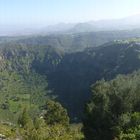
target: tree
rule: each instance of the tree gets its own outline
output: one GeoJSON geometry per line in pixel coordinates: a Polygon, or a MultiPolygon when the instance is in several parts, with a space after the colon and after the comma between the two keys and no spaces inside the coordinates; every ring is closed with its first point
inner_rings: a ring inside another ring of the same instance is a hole
{"type": "Polygon", "coordinates": [[[96,82],[92,87],[92,95],[91,99],[87,104],[85,110],[85,116],[83,120],[84,127],[83,128],[84,133],[87,140],[110,140],[117,139],[126,140],[131,139],[129,140],[139,139],[139,135],[138,135],[140,131],[140,120],[139,109],[140,95],[139,84],[140,78],[139,73],[134,73],[134,74],[126,76],[119,76],[116,78],[110,81],[104,81],[104,80],[96,82]]]}
{"type": "Polygon", "coordinates": [[[24,108],[22,113],[21,114],[18,119],[18,124],[21,125],[19,126],[23,128],[27,128],[30,127],[28,126],[33,127],[33,122],[31,118],[28,113],[27,109],[25,108],[24,108]]]}
{"type": "Polygon", "coordinates": [[[60,124],[64,126],[68,126],[69,124],[69,119],[66,109],[64,109],[60,103],[50,100],[47,100],[45,107],[45,111],[46,111],[44,115],[44,118],[47,124],[50,125],[60,124]]]}
{"type": "Polygon", "coordinates": [[[110,101],[109,98],[108,93],[110,86],[110,85],[103,80],[98,82],[92,87],[92,91],[93,93],[92,100],[86,105],[85,112],[85,117],[83,122],[84,126],[83,130],[86,138],[88,140],[111,140],[113,137],[113,133],[111,129],[109,129],[113,126],[113,122],[111,118],[111,114],[109,108],[110,101]]]}

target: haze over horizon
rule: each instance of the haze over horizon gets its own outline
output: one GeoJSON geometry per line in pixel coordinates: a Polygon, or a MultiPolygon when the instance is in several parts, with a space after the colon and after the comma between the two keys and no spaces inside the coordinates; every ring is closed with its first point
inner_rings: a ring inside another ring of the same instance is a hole
{"type": "Polygon", "coordinates": [[[100,1],[98,0],[67,0],[21,0],[1,0],[0,3],[0,25],[3,26],[7,25],[8,26],[12,25],[21,26],[37,26],[35,25],[43,26],[61,23],[63,22],[66,23],[74,23],[92,21],[96,20],[113,19],[118,19],[138,14],[140,14],[140,8],[139,10],[140,1],[138,0],[116,0],[107,0],[109,1],[103,0],[100,1]]]}

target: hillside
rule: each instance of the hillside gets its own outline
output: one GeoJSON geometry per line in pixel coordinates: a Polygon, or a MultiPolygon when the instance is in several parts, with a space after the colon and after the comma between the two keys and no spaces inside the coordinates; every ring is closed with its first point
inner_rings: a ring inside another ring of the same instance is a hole
{"type": "MultiPolygon", "coordinates": [[[[90,93],[90,85],[98,80],[103,78],[107,79],[111,79],[118,74],[125,74],[130,73],[140,68],[140,50],[139,39],[131,39],[127,41],[115,41],[93,48],[88,48],[83,51],[79,52],[67,53],[56,47],[48,46],[44,44],[44,45],[31,44],[27,42],[23,43],[19,43],[18,41],[11,41],[6,43],[2,43],[0,50],[0,54],[1,72],[8,76],[8,80],[10,77],[7,75],[10,73],[16,73],[17,76],[23,77],[23,83],[28,83],[28,78],[25,78],[32,73],[36,75],[41,76],[44,80],[44,85],[48,82],[49,90],[53,90],[51,95],[57,97],[57,100],[61,102],[68,110],[68,112],[72,119],[76,121],[77,119],[81,118],[83,108],[84,104],[90,96],[89,91],[90,93]],[[7,74],[3,73],[7,70],[7,74]]],[[[41,81],[40,77],[38,80],[41,81]]],[[[10,96],[8,99],[12,98],[10,96]]],[[[9,80],[12,81],[12,79],[9,80]]]]}
{"type": "Polygon", "coordinates": [[[125,40],[131,38],[139,38],[140,36],[140,31],[139,29],[136,29],[132,30],[123,30],[105,31],[91,32],[71,33],[70,32],[66,33],[62,33],[56,34],[58,33],[47,35],[43,35],[37,36],[39,35],[33,36],[27,36],[9,37],[0,37],[0,44],[5,46],[5,42],[10,43],[8,44],[13,44],[13,42],[20,44],[24,46],[51,46],[65,52],[69,53],[82,51],[87,48],[90,48],[97,47],[111,41],[118,40],[125,40]]]}
{"type": "Polygon", "coordinates": [[[106,44],[98,48],[92,49],[88,49],[82,52],[81,52],[70,54],[65,55],[62,60],[60,64],[58,65],[56,70],[48,75],[48,79],[50,84],[50,86],[59,97],[60,101],[65,103],[65,105],[72,114],[72,116],[77,117],[75,116],[83,111],[81,111],[84,105],[83,103],[88,99],[90,94],[88,94],[90,91],[90,85],[98,80],[104,78],[109,80],[116,76],[118,74],[125,74],[130,73],[140,68],[140,45],[136,43],[123,42],[119,41],[121,42],[114,42],[106,44]]]}

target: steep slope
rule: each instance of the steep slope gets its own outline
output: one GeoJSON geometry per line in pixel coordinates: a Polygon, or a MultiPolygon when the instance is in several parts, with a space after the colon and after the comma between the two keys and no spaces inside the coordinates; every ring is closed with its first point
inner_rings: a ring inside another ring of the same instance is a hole
{"type": "Polygon", "coordinates": [[[75,53],[73,54],[69,54],[65,55],[55,71],[56,72],[51,72],[48,76],[48,81],[49,79],[50,86],[59,97],[60,101],[64,103],[64,104],[69,110],[74,119],[77,116],[81,116],[82,109],[84,105],[84,103],[89,97],[90,88],[89,88],[92,83],[103,78],[107,79],[111,79],[117,75],[118,74],[125,74],[133,72],[134,70],[138,70],[140,67],[140,45],[135,43],[123,42],[112,42],[114,43],[109,43],[97,48],[92,49],[88,49],[82,52],[75,53]]]}
{"type": "Polygon", "coordinates": [[[46,75],[41,75],[40,73],[36,73],[32,67],[36,67],[36,69],[40,68],[44,69],[46,73],[49,71],[53,71],[59,62],[62,57],[62,53],[56,49],[52,47],[48,46],[26,46],[22,44],[18,44],[14,42],[9,42],[11,43],[6,43],[2,45],[1,44],[0,51],[0,110],[1,114],[0,116],[0,120],[6,121],[10,121],[12,122],[17,121],[17,118],[21,112],[24,107],[28,108],[31,114],[34,115],[40,112],[42,107],[45,103],[47,98],[53,97],[52,93],[50,96],[50,92],[48,89],[48,85],[46,75]]]}
{"type": "Polygon", "coordinates": [[[71,53],[65,53],[60,49],[56,47],[49,46],[36,44],[29,42],[24,43],[12,41],[2,44],[0,48],[0,56],[1,72],[7,71],[10,72],[15,72],[19,75],[23,77],[31,73],[34,73],[40,76],[47,77],[49,88],[53,91],[52,95],[56,95],[58,100],[67,108],[72,119],[75,120],[81,118],[83,106],[89,97],[90,87],[91,84],[103,78],[107,79],[111,79],[118,74],[125,74],[130,73],[140,68],[140,48],[139,39],[132,40],[126,41],[116,41],[105,44],[99,47],[85,49],[84,51],[71,53]]]}

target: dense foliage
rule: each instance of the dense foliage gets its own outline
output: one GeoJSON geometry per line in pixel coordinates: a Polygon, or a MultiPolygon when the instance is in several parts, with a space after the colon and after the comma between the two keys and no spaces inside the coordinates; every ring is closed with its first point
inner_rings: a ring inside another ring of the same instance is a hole
{"type": "Polygon", "coordinates": [[[49,97],[49,92],[47,89],[48,84],[47,84],[45,76],[43,78],[42,76],[35,73],[30,73],[25,75],[19,75],[19,74],[15,72],[3,71],[4,72],[0,72],[0,113],[1,111],[0,119],[4,121],[10,121],[15,122],[17,119],[18,114],[19,114],[24,107],[25,107],[29,108],[30,112],[34,115],[35,112],[39,112],[40,108],[44,105],[46,98],[49,97]]]}
{"type": "MultiPolygon", "coordinates": [[[[26,37],[12,38],[2,38],[0,41],[0,122],[0,138],[3,137],[14,139],[16,138],[26,140],[79,140],[83,138],[83,136],[80,131],[81,125],[72,125],[68,123],[72,121],[79,122],[83,116],[83,110],[85,102],[90,98],[90,84],[97,82],[92,87],[92,95],[91,100],[86,106],[83,129],[86,139],[91,140],[111,140],[115,139],[122,140],[139,140],[140,124],[140,103],[139,88],[140,72],[127,76],[119,76],[115,79],[108,82],[104,81],[104,80],[96,82],[98,80],[102,79],[109,80],[120,74],[127,74],[139,69],[140,67],[140,38],[131,39],[124,41],[114,41],[103,45],[99,47],[94,47],[113,39],[112,32],[106,39],[103,32],[98,33],[90,33],[59,35],[44,36],[27,38],[26,37]],[[62,105],[55,101],[49,100],[54,98],[62,103],[62,105]],[[69,120],[68,114],[71,116],[69,120]],[[93,42],[96,40],[95,45],[93,42]]],[[[130,37],[128,33],[125,37],[125,38],[130,37]]]]}
{"type": "Polygon", "coordinates": [[[102,80],[95,83],[92,87],[92,96],[90,101],[86,106],[85,112],[84,125],[83,130],[87,140],[114,140],[112,139],[119,140],[134,140],[134,139],[138,140],[140,135],[139,136],[140,128],[140,76],[140,72],[139,72],[126,76],[119,76],[113,80],[109,81],[110,82],[102,80]]]}
{"type": "MultiPolygon", "coordinates": [[[[35,73],[44,77],[47,77],[47,80],[42,83],[48,83],[49,88],[53,91],[51,95],[57,96],[57,100],[61,102],[63,106],[67,108],[69,114],[73,121],[79,121],[82,117],[84,104],[90,96],[89,91],[90,93],[89,87],[91,84],[103,78],[108,79],[112,79],[118,74],[125,74],[130,73],[140,68],[140,51],[139,38],[131,39],[124,41],[114,41],[95,48],[88,48],[81,52],[66,53],[61,49],[54,44],[54,46],[50,46],[46,45],[48,41],[44,35],[44,37],[40,37],[23,38],[25,37],[18,38],[9,38],[9,41],[4,41],[6,42],[0,44],[0,69],[2,72],[6,70],[7,71],[14,72],[21,76],[27,75],[30,73],[35,73]]],[[[49,37],[53,43],[55,39],[53,35],[49,37]]],[[[81,42],[85,40],[81,39],[78,41],[81,42]]],[[[77,46],[81,46],[78,43],[77,46]]]]}
{"type": "Polygon", "coordinates": [[[54,89],[54,92],[58,95],[59,95],[58,99],[65,105],[69,112],[72,118],[81,117],[82,113],[82,109],[84,106],[84,104],[90,96],[90,85],[98,80],[104,78],[108,80],[112,79],[113,78],[118,74],[127,74],[139,69],[140,67],[140,46],[139,44],[127,41],[116,41],[114,42],[108,43],[101,46],[97,48],[88,49],[84,50],[86,51],[69,54],[64,55],[63,58],[55,70],[55,71],[49,74],[48,75],[49,82],[51,89],[54,89]]]}
{"type": "Polygon", "coordinates": [[[25,140],[67,140],[82,140],[83,138],[83,134],[80,132],[81,126],[75,125],[75,128],[74,126],[69,124],[69,118],[67,114],[67,111],[57,102],[49,100],[48,99],[45,105],[44,104],[44,109],[42,113],[37,115],[33,117],[31,117],[30,112],[27,108],[24,108],[18,118],[18,124],[17,126],[9,123],[4,123],[0,124],[0,138],[4,139],[7,138],[10,140],[14,139],[25,140]]]}

